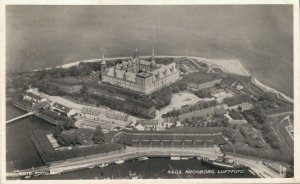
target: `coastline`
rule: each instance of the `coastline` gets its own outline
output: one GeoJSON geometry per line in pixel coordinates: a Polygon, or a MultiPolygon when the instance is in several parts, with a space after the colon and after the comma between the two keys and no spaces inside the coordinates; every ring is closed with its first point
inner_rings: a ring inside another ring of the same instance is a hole
{"type": "MultiPolygon", "coordinates": [[[[188,58],[194,59],[200,62],[204,62],[210,66],[208,67],[216,67],[220,68],[223,72],[233,74],[235,75],[250,76],[250,72],[245,69],[239,60],[233,60],[227,59],[229,60],[215,59],[210,59],[192,56],[188,58]],[[232,67],[228,65],[229,61],[231,65],[235,65],[235,67],[232,67]]],[[[254,77],[252,75],[252,81],[255,85],[261,89],[266,92],[272,92],[277,94],[277,97],[282,99],[290,103],[293,103],[294,101],[292,97],[288,96],[281,92],[261,82],[254,77]]],[[[83,60],[57,66],[45,68],[45,69],[58,68],[68,68],[73,66],[77,66],[80,62],[93,62],[100,61],[103,59],[99,58],[100,59],[93,58],[95,59],[83,60]]],[[[132,57],[114,57],[112,58],[106,58],[104,59],[108,61],[121,59],[122,60],[130,59],[132,57]]],[[[157,58],[183,58],[186,56],[174,56],[168,55],[170,56],[154,56],[157,58]]],[[[145,59],[151,57],[149,56],[140,56],[140,58],[145,59]]],[[[34,70],[30,70],[33,71],[37,71],[42,70],[44,69],[38,69],[34,70]]]]}
{"type": "MultiPolygon", "coordinates": [[[[49,167],[39,167],[32,169],[27,169],[18,171],[21,173],[27,173],[27,172],[32,174],[45,171],[53,172],[57,172],[61,173],[70,172],[87,168],[92,168],[97,167],[102,164],[113,164],[119,161],[128,161],[137,159],[141,157],[162,157],[166,158],[177,157],[182,157],[183,154],[187,157],[209,157],[214,154],[214,150],[208,150],[201,148],[191,148],[187,149],[177,148],[155,148],[157,147],[147,148],[127,147],[126,149],[118,151],[111,153],[105,153],[86,156],[82,159],[81,157],[73,158],[62,161],[51,162],[49,167]]],[[[283,176],[270,170],[262,164],[258,159],[236,156],[236,159],[247,168],[248,168],[255,172],[258,176],[271,177],[275,178],[283,176]]],[[[19,173],[15,173],[16,176],[19,173]]]]}

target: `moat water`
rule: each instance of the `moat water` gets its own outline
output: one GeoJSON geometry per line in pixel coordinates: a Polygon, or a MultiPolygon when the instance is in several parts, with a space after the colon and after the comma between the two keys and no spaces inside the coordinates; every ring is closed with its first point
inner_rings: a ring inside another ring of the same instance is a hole
{"type": "MultiPolygon", "coordinates": [[[[128,161],[120,165],[112,164],[105,168],[96,167],[91,169],[86,169],[65,173],[58,175],[48,175],[35,177],[30,179],[105,179],[109,178],[122,179],[129,177],[129,171],[145,179],[156,178],[251,178],[255,177],[247,169],[238,171],[238,173],[227,173],[230,171],[219,170],[207,165],[196,159],[184,160],[171,160],[168,158],[150,158],[149,160],[140,162],[136,160],[128,161]]],[[[50,130],[53,126],[38,118],[34,117],[29,117],[10,124],[6,127],[6,133],[7,137],[6,142],[7,171],[12,172],[16,170],[42,166],[44,165],[39,155],[30,138],[31,132],[37,129],[45,130],[46,131],[50,130]]],[[[9,119],[26,113],[25,112],[16,108],[11,105],[7,105],[6,108],[7,119],[9,119]]]]}

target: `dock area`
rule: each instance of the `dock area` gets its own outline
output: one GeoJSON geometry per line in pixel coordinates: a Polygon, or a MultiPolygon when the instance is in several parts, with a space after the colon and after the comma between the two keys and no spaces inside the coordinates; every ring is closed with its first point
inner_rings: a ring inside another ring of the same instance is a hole
{"type": "MultiPolygon", "coordinates": [[[[141,157],[165,157],[169,158],[176,157],[190,157],[188,158],[197,157],[211,157],[211,155],[215,154],[215,148],[169,148],[153,147],[149,148],[139,147],[128,147],[119,151],[114,151],[106,153],[97,154],[74,158],[61,161],[51,162],[48,167],[44,166],[39,168],[30,169],[19,171],[21,173],[30,173],[34,176],[35,173],[45,172],[54,173],[60,173],[69,172],[82,169],[88,168],[92,168],[97,167],[102,164],[113,164],[120,161],[126,161],[140,158],[141,157]]],[[[278,178],[282,176],[263,165],[261,161],[259,160],[248,158],[236,157],[236,159],[239,163],[249,167],[258,174],[270,178],[278,178]]],[[[221,150],[216,150],[219,152],[221,150]]]]}

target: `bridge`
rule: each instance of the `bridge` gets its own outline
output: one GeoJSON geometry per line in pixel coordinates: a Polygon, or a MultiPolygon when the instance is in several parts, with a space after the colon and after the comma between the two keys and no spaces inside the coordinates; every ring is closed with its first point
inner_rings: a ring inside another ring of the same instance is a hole
{"type": "Polygon", "coordinates": [[[30,116],[34,114],[34,112],[29,112],[29,113],[19,116],[15,118],[11,119],[7,121],[6,120],[6,124],[8,124],[20,119],[25,117],[30,116]]]}

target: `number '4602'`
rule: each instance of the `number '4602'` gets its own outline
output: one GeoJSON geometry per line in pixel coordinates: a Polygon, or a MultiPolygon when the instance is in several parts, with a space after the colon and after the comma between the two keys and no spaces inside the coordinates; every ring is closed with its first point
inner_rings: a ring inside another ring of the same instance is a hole
{"type": "Polygon", "coordinates": [[[173,170],[168,170],[168,174],[182,174],[182,170],[178,170],[172,169],[173,170]]]}

